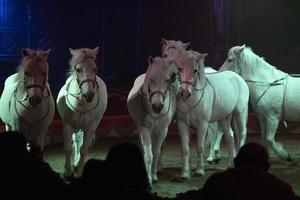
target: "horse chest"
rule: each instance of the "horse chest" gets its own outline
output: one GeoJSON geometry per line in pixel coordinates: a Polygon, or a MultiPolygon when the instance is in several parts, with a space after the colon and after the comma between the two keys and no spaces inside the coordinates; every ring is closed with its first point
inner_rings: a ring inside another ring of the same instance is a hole
{"type": "Polygon", "coordinates": [[[82,112],[77,112],[70,109],[67,115],[69,117],[67,117],[70,124],[72,124],[74,128],[83,128],[88,127],[88,126],[93,124],[98,117],[98,113],[96,111],[82,112]]]}
{"type": "Polygon", "coordinates": [[[31,125],[35,125],[45,118],[46,118],[48,113],[49,113],[49,109],[48,107],[50,106],[48,101],[47,102],[43,102],[36,108],[31,107],[28,102],[21,103],[16,101],[13,101],[10,110],[11,108],[12,119],[14,119],[14,121],[20,121],[24,123],[29,126],[31,125]]]}

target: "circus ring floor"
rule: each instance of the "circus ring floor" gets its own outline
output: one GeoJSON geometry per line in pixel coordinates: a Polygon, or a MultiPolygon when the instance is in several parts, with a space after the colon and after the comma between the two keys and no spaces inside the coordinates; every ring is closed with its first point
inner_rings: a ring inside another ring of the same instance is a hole
{"type": "MultiPolygon", "coordinates": [[[[214,172],[225,170],[227,166],[227,153],[226,144],[222,143],[222,160],[217,164],[206,164],[206,177],[193,177],[191,180],[183,182],[178,182],[176,178],[179,174],[181,165],[180,141],[177,133],[167,135],[163,158],[163,170],[159,175],[159,182],[154,184],[152,191],[158,193],[158,195],[166,197],[174,197],[178,193],[185,192],[189,190],[196,189],[202,186],[207,178],[214,172]]],[[[300,134],[281,134],[277,134],[277,140],[285,146],[293,158],[294,162],[293,164],[282,160],[275,156],[273,152],[270,153],[271,167],[270,171],[278,177],[290,184],[297,195],[300,195],[300,134]]],[[[118,137],[114,137],[117,136],[113,134],[110,136],[98,136],[90,149],[88,158],[95,158],[104,159],[112,145],[123,142],[132,142],[137,143],[138,139],[137,135],[118,137]]],[[[62,174],[64,164],[63,143],[56,143],[58,144],[48,145],[45,150],[45,160],[49,162],[53,169],[62,174]]],[[[191,135],[191,157],[192,169],[195,169],[196,158],[195,141],[195,135],[191,135]]],[[[247,135],[247,141],[260,141],[260,137],[258,133],[253,133],[247,135]]],[[[208,154],[208,150],[206,150],[206,155],[208,154]]]]}

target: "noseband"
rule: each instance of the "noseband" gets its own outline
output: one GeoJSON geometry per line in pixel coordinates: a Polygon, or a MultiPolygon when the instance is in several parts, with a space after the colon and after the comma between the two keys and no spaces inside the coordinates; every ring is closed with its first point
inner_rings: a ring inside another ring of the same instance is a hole
{"type": "Polygon", "coordinates": [[[96,85],[98,88],[98,84],[96,80],[94,79],[95,80],[91,79],[86,79],[80,82],[78,78],[77,77],[77,82],[80,89],[81,89],[83,84],[86,83],[91,82],[93,85],[93,89],[95,89],[96,85]]]}
{"type": "Polygon", "coordinates": [[[150,93],[150,99],[151,99],[153,95],[158,94],[162,95],[163,96],[163,100],[165,100],[166,96],[166,94],[169,89],[167,89],[164,94],[162,91],[158,90],[156,90],[150,93]]]}

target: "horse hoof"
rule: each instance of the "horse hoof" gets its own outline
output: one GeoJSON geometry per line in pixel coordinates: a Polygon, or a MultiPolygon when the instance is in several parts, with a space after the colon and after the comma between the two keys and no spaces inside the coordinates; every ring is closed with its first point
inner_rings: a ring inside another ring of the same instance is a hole
{"type": "Polygon", "coordinates": [[[158,179],[153,180],[155,179],[153,179],[152,182],[152,184],[154,184],[158,183],[158,179]]]}
{"type": "Polygon", "coordinates": [[[65,181],[68,182],[70,182],[74,180],[74,174],[69,175],[65,175],[65,173],[63,176],[65,181]]]}

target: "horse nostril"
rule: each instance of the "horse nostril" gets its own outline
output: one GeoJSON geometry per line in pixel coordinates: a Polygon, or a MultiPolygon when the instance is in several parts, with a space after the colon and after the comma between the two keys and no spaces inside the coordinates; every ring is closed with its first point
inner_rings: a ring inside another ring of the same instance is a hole
{"type": "Polygon", "coordinates": [[[83,95],[87,102],[91,102],[93,100],[94,94],[95,93],[88,93],[90,94],[85,94],[83,95]]]}
{"type": "Polygon", "coordinates": [[[29,103],[33,106],[35,107],[36,106],[40,104],[41,102],[41,98],[37,96],[33,96],[35,97],[30,97],[29,99],[29,103]]]}
{"type": "Polygon", "coordinates": [[[162,110],[163,106],[163,104],[152,104],[152,109],[153,107],[154,112],[158,113],[162,110]]]}
{"type": "Polygon", "coordinates": [[[182,90],[181,92],[181,96],[184,101],[188,99],[190,96],[191,95],[190,92],[189,92],[186,90],[182,90]]]}

